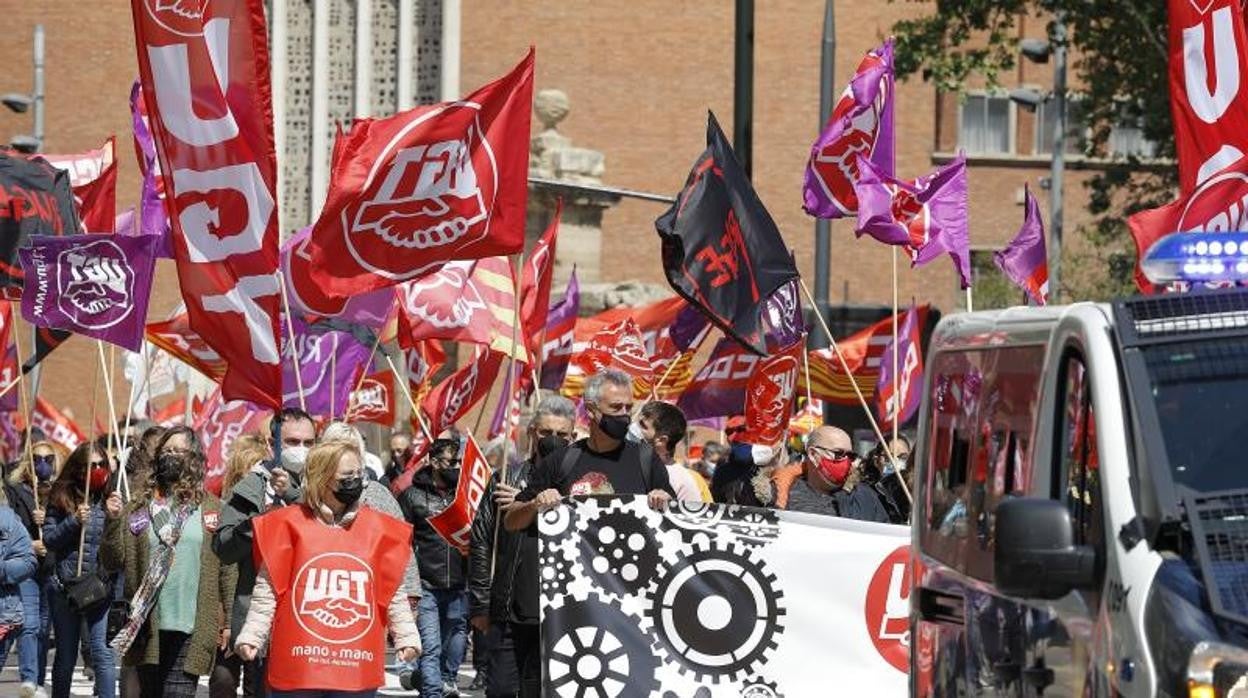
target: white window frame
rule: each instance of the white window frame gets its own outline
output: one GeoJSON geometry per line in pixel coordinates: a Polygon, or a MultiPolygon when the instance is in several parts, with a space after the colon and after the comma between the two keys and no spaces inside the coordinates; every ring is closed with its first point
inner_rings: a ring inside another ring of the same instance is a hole
{"type": "MultiPolygon", "coordinates": [[[[1040,146],[1043,135],[1044,120],[1041,114],[1041,105],[1037,105],[1033,122],[1032,156],[1051,157],[1052,153],[1041,151],[1040,146]]],[[[1084,99],[1084,95],[1077,93],[1070,93],[1067,97],[1067,106],[1084,99]]],[[[1066,159],[1084,157],[1084,152],[1081,150],[1073,152],[1065,153],[1066,159]]],[[[1090,130],[1086,123],[1083,126],[1083,137],[1085,144],[1090,138],[1090,130]]]]}
{"type": "Polygon", "coordinates": [[[957,148],[965,153],[969,157],[1017,157],[1017,105],[1008,97],[1008,93],[1003,90],[981,90],[969,90],[965,92],[965,97],[980,97],[1005,99],[1007,104],[1007,150],[1003,152],[982,151],[970,152],[963,141],[963,114],[966,104],[966,99],[958,99],[957,122],[957,148]]]}

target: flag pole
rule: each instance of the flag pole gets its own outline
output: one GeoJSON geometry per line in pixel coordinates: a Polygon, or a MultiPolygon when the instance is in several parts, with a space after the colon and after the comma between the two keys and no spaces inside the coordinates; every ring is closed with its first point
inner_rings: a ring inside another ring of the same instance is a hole
{"type": "MultiPolygon", "coordinates": [[[[518,341],[518,331],[520,323],[521,298],[520,293],[520,278],[522,266],[522,254],[517,254],[513,260],[513,317],[511,343],[511,358],[508,370],[510,379],[509,391],[505,398],[507,402],[507,409],[504,415],[503,425],[504,431],[503,451],[504,455],[501,476],[501,481],[505,482],[508,472],[507,444],[510,439],[512,409],[519,411],[520,378],[523,372],[517,369],[517,361],[516,356],[518,341]]],[[[494,532],[497,538],[497,524],[494,532]]]]}
{"type": "Polygon", "coordinates": [[[969,284],[965,290],[967,312],[973,312],[973,305],[972,288],[969,284]]]}
{"type": "MultiPolygon", "coordinates": [[[[851,385],[878,440],[883,445],[884,451],[890,461],[895,460],[891,451],[891,445],[886,442],[877,422],[861,391],[851,370],[825,320],[819,312],[815,314],[851,385]]],[[[815,306],[815,301],[803,278],[797,277],[799,285],[811,304],[815,306]]]]}
{"type": "Polygon", "coordinates": [[[676,357],[671,361],[662,375],[657,382],[652,383],[651,388],[651,401],[658,401],[658,389],[664,384],[671,373],[682,356],[679,352],[676,357]]]}
{"type": "MultiPolygon", "coordinates": [[[[813,410],[813,401],[809,363],[809,349],[802,350],[803,363],[806,386],[806,397],[807,401],[806,406],[808,410],[813,410]]],[[[822,414],[819,422],[823,422],[822,414]]]]}
{"type": "Polygon", "coordinates": [[[330,418],[331,422],[337,418],[336,407],[336,384],[337,366],[338,336],[335,332],[334,337],[333,348],[330,359],[331,367],[330,400],[330,418]]]}
{"type": "Polygon", "coordinates": [[[115,406],[113,399],[113,383],[110,375],[112,366],[112,361],[106,362],[102,340],[96,339],[98,358],[100,362],[104,385],[108,400],[108,412],[110,420],[110,433],[113,433],[112,440],[113,444],[119,448],[119,443],[114,432],[118,421],[116,417],[115,406]]]}
{"type": "MultiPolygon", "coordinates": [[[[96,417],[97,413],[99,384],[101,380],[100,370],[103,365],[103,354],[102,345],[97,339],[97,346],[99,350],[99,361],[96,367],[96,374],[93,381],[92,405],[88,445],[89,445],[87,471],[84,480],[84,502],[88,507],[89,512],[91,487],[90,482],[90,463],[94,450],[96,417]]],[[[78,549],[78,558],[75,576],[81,579],[85,547],[85,536],[89,527],[85,522],[80,528],[80,537],[78,549]]]]}
{"type": "Polygon", "coordinates": [[[413,415],[418,423],[427,440],[431,443],[434,439],[431,434],[429,426],[425,422],[419,408],[414,401],[408,386],[408,381],[406,376],[400,377],[396,367],[393,362],[388,353],[382,352],[382,354],[400,386],[408,403],[413,415]]]}
{"type": "Polygon", "coordinates": [[[898,314],[899,310],[898,295],[898,258],[897,245],[890,246],[892,259],[892,301],[893,305],[892,326],[892,344],[893,348],[892,357],[893,361],[892,372],[892,379],[894,383],[891,414],[892,430],[892,443],[897,442],[899,429],[899,409],[900,403],[897,392],[900,385],[899,366],[898,314]]]}
{"type": "MultiPolygon", "coordinates": [[[[19,335],[12,332],[17,363],[17,377],[0,394],[1,398],[15,385],[19,387],[19,395],[21,410],[25,414],[26,424],[24,436],[26,458],[32,480],[32,491],[35,508],[39,510],[38,477],[34,469],[32,436],[33,432],[33,411],[27,397],[27,391],[24,384],[24,376],[22,372],[23,358],[20,339],[19,335]]],[[[38,539],[42,541],[42,525],[37,530],[38,539]]],[[[18,311],[11,314],[16,328],[18,311]]],[[[32,352],[36,349],[32,345],[32,352]]]]}
{"type": "Polygon", "coordinates": [[[299,350],[294,332],[293,323],[288,296],[285,286],[284,276],[278,271],[279,287],[286,320],[286,325],[292,348],[292,360],[301,410],[307,413],[307,408],[299,358],[299,350]]]}

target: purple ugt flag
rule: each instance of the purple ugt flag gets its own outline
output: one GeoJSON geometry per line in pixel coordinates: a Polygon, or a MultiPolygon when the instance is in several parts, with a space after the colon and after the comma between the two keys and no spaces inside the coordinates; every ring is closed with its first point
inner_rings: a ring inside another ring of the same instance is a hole
{"type": "Polygon", "coordinates": [[[994,262],[1004,275],[1020,288],[1038,305],[1047,305],[1049,287],[1044,224],[1034,195],[1026,187],[1025,192],[1025,219],[1013,240],[1003,249],[994,253],[994,262]]]}
{"type": "Polygon", "coordinates": [[[897,345],[890,340],[880,360],[875,396],[880,428],[886,430],[893,426],[895,410],[898,424],[903,424],[913,417],[919,406],[923,379],[923,364],[920,352],[921,336],[917,320],[919,313],[912,307],[907,312],[898,329],[897,345]],[[897,368],[897,375],[894,375],[894,364],[897,368]]]}
{"type": "Polygon", "coordinates": [[[865,156],[882,172],[891,175],[895,172],[893,94],[894,90],[893,43],[890,38],[883,45],[868,52],[861,62],[853,79],[839,98],[824,129],[812,147],[806,170],[803,191],[803,209],[816,218],[839,218],[852,215],[859,209],[854,184],[859,175],[857,159],[865,156]]]}
{"type": "Polygon", "coordinates": [[[37,326],[68,331],[103,340],[136,352],[141,348],[159,239],[153,236],[81,235],[77,236],[32,236],[28,247],[18,250],[25,275],[21,305],[23,318],[37,326]]]}
{"type": "Polygon", "coordinates": [[[903,181],[879,170],[869,160],[858,158],[861,176],[855,187],[859,202],[856,232],[859,237],[865,234],[887,244],[905,246],[912,259],[912,266],[924,265],[946,253],[952,258],[964,290],[971,285],[969,241],[968,193],[964,155],[959,155],[955,160],[931,173],[911,181],[903,181]]]}
{"type": "Polygon", "coordinates": [[[295,376],[295,358],[292,354],[292,346],[298,349],[298,363],[307,411],[315,416],[345,414],[350,394],[361,370],[369,370],[364,365],[370,354],[370,348],[358,340],[352,333],[339,330],[323,331],[315,325],[309,325],[298,318],[292,318],[295,340],[293,346],[287,333],[283,331],[282,354],[284,405],[288,407],[300,407],[299,384],[295,376]]]}
{"type": "Polygon", "coordinates": [[[551,306],[546,323],[545,342],[540,380],[540,388],[558,391],[563,383],[573,351],[574,332],[580,306],[579,281],[574,267],[569,278],[563,299],[551,306]]]}

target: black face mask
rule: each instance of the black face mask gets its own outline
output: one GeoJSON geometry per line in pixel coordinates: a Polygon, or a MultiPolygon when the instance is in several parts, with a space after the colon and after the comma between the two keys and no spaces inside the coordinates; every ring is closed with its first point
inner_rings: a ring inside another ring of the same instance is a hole
{"type": "Polygon", "coordinates": [[[153,475],[156,486],[166,494],[171,487],[179,481],[185,468],[184,458],[181,454],[165,453],[157,457],[153,471],[153,475]]]}
{"type": "Polygon", "coordinates": [[[609,437],[617,441],[622,440],[626,437],[632,420],[628,414],[621,415],[603,415],[599,418],[598,425],[602,432],[609,437]]]}
{"type": "Polygon", "coordinates": [[[550,434],[539,438],[536,443],[536,452],[539,459],[544,458],[559,449],[569,444],[569,440],[556,434],[550,434]]]}
{"type": "Polygon", "coordinates": [[[336,487],[333,491],[334,496],[339,502],[348,507],[354,505],[360,498],[364,489],[364,484],[362,478],[357,477],[338,481],[336,487]]]}

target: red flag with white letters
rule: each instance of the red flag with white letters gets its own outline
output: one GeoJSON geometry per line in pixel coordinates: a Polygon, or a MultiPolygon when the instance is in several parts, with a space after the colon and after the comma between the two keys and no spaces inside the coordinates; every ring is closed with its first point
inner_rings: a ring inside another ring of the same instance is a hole
{"type": "Polygon", "coordinates": [[[461,471],[454,501],[442,512],[428,519],[429,524],[449,543],[457,548],[464,555],[468,555],[469,551],[472,524],[493,472],[471,435],[467,435],[461,460],[461,471]]]}
{"type": "Polygon", "coordinates": [[[443,381],[423,400],[422,407],[429,420],[429,430],[435,437],[465,416],[471,408],[485,398],[494,383],[503,359],[500,353],[481,348],[473,359],[443,381]]]}
{"type": "Polygon", "coordinates": [[[276,170],[264,5],[262,0],[191,1],[131,0],[142,89],[159,157],[181,288],[192,328],[221,356],[227,367],[221,388],[225,399],[240,399],[277,409],[282,397],[279,346],[278,223],[276,205],[276,170]]]}
{"type": "Polygon", "coordinates": [[[394,397],[395,385],[394,374],[388,370],[368,375],[362,379],[358,388],[351,393],[349,405],[345,419],[346,422],[366,421],[388,426],[393,425],[395,417],[395,401],[394,397]]]}
{"type": "Polygon", "coordinates": [[[1248,153],[1248,95],[1244,92],[1248,74],[1248,35],[1239,0],[1168,0],[1169,79],[1181,192],[1184,196],[1248,153]]]}
{"type": "Polygon", "coordinates": [[[75,422],[65,415],[44,398],[36,396],[35,407],[32,414],[31,423],[32,428],[42,431],[50,441],[59,445],[68,452],[72,452],[75,448],[86,440],[86,436],[75,422]]]}
{"type": "Polygon", "coordinates": [[[267,413],[244,401],[224,401],[218,388],[209,399],[195,421],[194,428],[200,436],[206,461],[204,483],[205,490],[217,496],[221,495],[226,465],[234,440],[242,434],[260,432],[267,413]]]}
{"type": "Polygon", "coordinates": [[[383,119],[359,119],[335,146],[336,160],[332,169],[325,206],[305,243],[291,257],[291,279],[305,305],[319,314],[334,314],[348,297],[420,277],[452,260],[478,259],[521,252],[524,243],[534,54],[533,50],[508,74],[457,101],[414,108],[383,119]]]}
{"type": "Polygon", "coordinates": [[[526,259],[521,275],[521,334],[531,357],[540,356],[550,305],[550,292],[556,252],[556,239],[562,211],[562,199],[559,199],[551,222],[526,259]]]}

